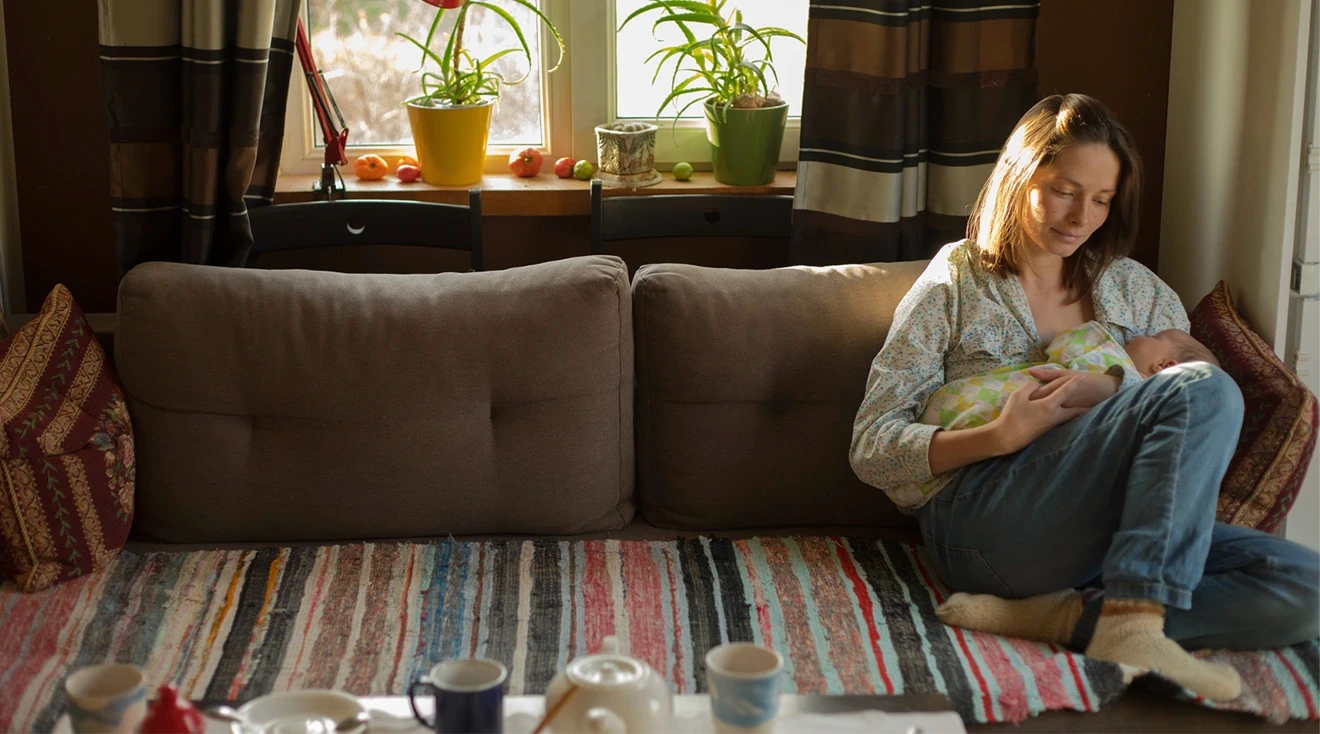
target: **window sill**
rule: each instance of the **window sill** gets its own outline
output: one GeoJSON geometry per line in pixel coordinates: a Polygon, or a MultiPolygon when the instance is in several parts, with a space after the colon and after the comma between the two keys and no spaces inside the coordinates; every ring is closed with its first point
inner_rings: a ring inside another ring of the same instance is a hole
{"type": "MultiPolygon", "coordinates": [[[[573,179],[560,179],[544,171],[538,177],[521,178],[508,174],[488,174],[471,186],[434,186],[420,181],[405,184],[390,176],[378,181],[362,181],[350,176],[345,178],[348,199],[394,199],[467,204],[467,189],[474,187],[482,188],[482,207],[484,216],[563,216],[586,215],[590,214],[590,182],[573,179]]],[[[603,186],[603,196],[670,195],[681,194],[762,195],[793,195],[796,181],[796,170],[780,170],[772,183],[762,186],[729,186],[716,182],[711,172],[696,172],[688,182],[677,181],[667,172],[660,183],[641,188],[603,186]]],[[[320,197],[311,190],[319,175],[285,175],[278,178],[274,200],[276,204],[315,201],[320,197]]]]}

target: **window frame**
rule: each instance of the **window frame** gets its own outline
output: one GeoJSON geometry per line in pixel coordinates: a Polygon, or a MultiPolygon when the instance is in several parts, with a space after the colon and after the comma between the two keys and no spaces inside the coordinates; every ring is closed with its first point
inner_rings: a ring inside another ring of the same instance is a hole
{"type": "MultiPolygon", "coordinates": [[[[543,0],[543,9],[563,36],[567,52],[559,70],[548,74],[544,71],[554,62],[557,50],[539,23],[537,30],[541,43],[538,71],[542,76],[542,123],[547,141],[536,147],[549,161],[565,156],[597,162],[595,126],[617,119],[615,57],[616,0],[543,0]]],[[[282,175],[317,174],[324,159],[324,149],[301,67],[294,59],[286,110],[284,143],[280,169],[282,175]]],[[[656,168],[667,171],[678,161],[687,161],[699,170],[710,170],[710,151],[705,139],[705,125],[701,120],[681,120],[673,123],[672,118],[626,118],[651,122],[659,126],[656,142],[656,168]]],[[[781,147],[779,170],[796,170],[800,137],[800,118],[790,116],[781,147]]],[[[488,144],[485,173],[506,173],[508,156],[526,145],[488,144]]],[[[350,134],[349,159],[372,153],[388,157],[414,154],[412,145],[353,145],[350,134]]],[[[304,24],[309,27],[307,2],[300,0],[304,24]]]]}

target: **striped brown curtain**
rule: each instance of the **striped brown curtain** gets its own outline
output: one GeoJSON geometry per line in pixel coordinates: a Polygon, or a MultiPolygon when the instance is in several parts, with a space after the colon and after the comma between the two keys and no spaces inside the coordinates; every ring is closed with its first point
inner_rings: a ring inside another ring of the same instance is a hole
{"type": "Polygon", "coordinates": [[[293,41],[301,0],[99,0],[102,73],[110,121],[111,191],[118,262],[122,273],[143,261],[162,260],[215,265],[238,265],[245,260],[252,241],[244,200],[269,201],[273,196],[283,135],[283,123],[294,50],[293,41]]]}
{"type": "Polygon", "coordinates": [[[1018,118],[1035,102],[1034,36],[1040,0],[898,0],[811,0],[791,255],[794,263],[815,265],[924,259],[945,243],[963,238],[969,210],[1018,118]]]}

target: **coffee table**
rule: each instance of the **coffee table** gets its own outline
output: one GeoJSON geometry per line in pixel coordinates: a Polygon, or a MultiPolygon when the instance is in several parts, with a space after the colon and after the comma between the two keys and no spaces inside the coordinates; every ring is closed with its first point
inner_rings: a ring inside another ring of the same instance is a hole
{"type": "MultiPolygon", "coordinates": [[[[782,697],[776,731],[780,734],[793,734],[797,732],[865,732],[872,734],[962,734],[966,731],[959,716],[951,710],[947,697],[939,694],[906,694],[895,696],[848,695],[844,696],[786,695],[782,697]]],[[[428,730],[414,720],[406,696],[358,697],[367,709],[387,716],[375,715],[369,734],[426,734],[428,730]]],[[[674,695],[675,732],[696,734],[714,731],[709,715],[709,696],[704,694],[674,695]]],[[[517,695],[505,697],[505,734],[528,734],[544,714],[544,697],[539,695],[517,695]]],[[[207,734],[230,734],[227,725],[207,718],[207,734]]],[[[61,716],[54,727],[53,732],[71,732],[67,716],[61,716]]],[[[428,717],[431,712],[431,701],[419,698],[419,707],[428,717]]]]}

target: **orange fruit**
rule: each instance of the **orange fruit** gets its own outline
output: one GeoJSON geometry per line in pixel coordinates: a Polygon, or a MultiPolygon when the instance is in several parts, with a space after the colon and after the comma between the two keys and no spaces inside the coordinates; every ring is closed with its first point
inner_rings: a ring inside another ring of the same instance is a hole
{"type": "Polygon", "coordinates": [[[373,154],[358,156],[354,163],[354,172],[359,179],[366,180],[380,180],[388,173],[389,168],[386,162],[381,156],[373,154]]]}
{"type": "Polygon", "coordinates": [[[408,165],[416,167],[420,169],[420,165],[417,159],[412,156],[406,155],[401,155],[395,165],[396,173],[399,166],[408,165]]]}

